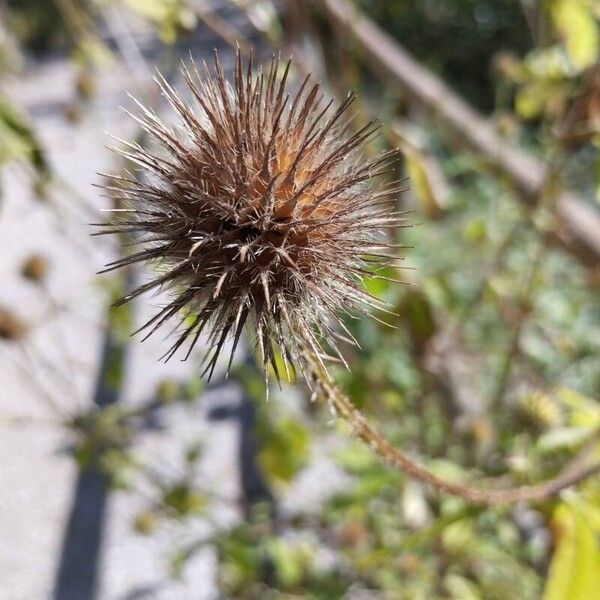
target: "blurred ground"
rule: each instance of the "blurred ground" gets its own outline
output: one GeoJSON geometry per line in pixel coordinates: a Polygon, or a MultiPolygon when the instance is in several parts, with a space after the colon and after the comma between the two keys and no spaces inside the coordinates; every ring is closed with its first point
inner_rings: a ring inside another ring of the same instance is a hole
{"type": "MultiPolygon", "coordinates": [[[[3,468],[0,472],[0,504],[3,508],[0,536],[12,543],[3,544],[0,554],[1,597],[13,600],[49,597],[60,560],[62,538],[72,503],[77,467],[66,451],[67,435],[55,422],[61,413],[71,414],[90,406],[101,345],[105,310],[95,274],[111,256],[110,245],[91,236],[90,222],[99,220],[96,210],[106,204],[91,187],[100,180],[95,171],[111,168],[111,155],[104,147],[107,140],[104,130],[121,133],[130,125],[115,107],[126,102],[122,71],[101,77],[101,94],[76,128],[68,124],[63,111],[71,100],[74,74],[70,64],[58,60],[29,71],[27,77],[14,83],[10,90],[15,99],[28,109],[57,174],[89,203],[84,211],[71,190],[50,200],[51,211],[34,198],[22,173],[13,170],[6,178],[0,235],[3,245],[0,272],[3,282],[0,299],[3,306],[17,307],[19,317],[32,326],[17,352],[3,352],[0,374],[0,416],[9,423],[0,439],[3,468]],[[21,265],[32,252],[47,257],[50,267],[44,290],[20,277],[21,265]],[[54,304],[49,312],[47,298],[54,304]]],[[[164,553],[172,536],[198,535],[198,531],[166,531],[148,540],[135,535],[130,526],[145,499],[116,494],[110,497],[105,527],[105,544],[99,576],[103,598],[138,598],[153,590],[152,598],[186,598],[209,598],[215,594],[211,553],[201,553],[191,564],[190,576],[180,583],[169,582],[164,553]]],[[[200,468],[202,479],[215,493],[236,497],[236,430],[233,422],[213,423],[207,428],[206,414],[216,402],[237,402],[239,394],[231,387],[228,392],[210,392],[190,421],[190,410],[168,410],[168,417],[161,415],[159,427],[136,440],[150,460],[156,459],[158,469],[176,471],[183,457],[185,441],[200,435],[205,439],[206,459],[200,468]]],[[[160,337],[146,344],[132,343],[129,352],[123,401],[131,404],[151,398],[159,380],[189,376],[194,363],[174,360],[167,364],[158,363],[160,337]]]]}

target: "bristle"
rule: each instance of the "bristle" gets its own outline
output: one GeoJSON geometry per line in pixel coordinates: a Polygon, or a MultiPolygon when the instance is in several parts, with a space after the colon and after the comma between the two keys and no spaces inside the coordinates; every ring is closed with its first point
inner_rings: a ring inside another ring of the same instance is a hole
{"type": "Polygon", "coordinates": [[[157,155],[136,143],[114,138],[120,145],[117,151],[141,169],[139,178],[129,173],[107,177],[104,190],[124,206],[112,212],[109,227],[99,232],[128,234],[140,250],[107,265],[107,271],[136,263],[158,264],[159,272],[154,278],[130,292],[119,304],[161,287],[171,294],[168,304],[138,330],[148,336],[179,315],[178,337],[163,356],[168,361],[187,341],[186,359],[204,331],[209,348],[202,367],[209,378],[229,337],[234,345],[227,359],[230,367],[243,330],[253,331],[266,372],[270,365],[277,380],[283,377],[276,360],[276,348],[281,353],[286,377],[307,348],[324,367],[328,359],[346,364],[338,341],[357,344],[340,315],[384,310],[385,304],[365,291],[360,280],[369,276],[388,281],[396,280],[377,271],[399,259],[393,252],[401,246],[389,242],[384,231],[404,226],[404,216],[392,207],[402,183],[394,180],[378,187],[370,183],[392,171],[396,151],[386,152],[369,161],[361,160],[360,147],[379,131],[373,121],[354,133],[348,133],[348,110],[355,98],[352,93],[338,105],[324,101],[319,85],[305,78],[294,93],[286,92],[292,64],[274,55],[266,71],[253,72],[253,57],[244,65],[239,49],[235,59],[233,85],[228,84],[216,52],[212,72],[204,63],[200,69],[192,59],[180,69],[192,101],[188,102],[157,72],[156,83],[180,122],[178,127],[170,127],[136,100],[140,115],[130,115],[163,149],[157,155]]]}

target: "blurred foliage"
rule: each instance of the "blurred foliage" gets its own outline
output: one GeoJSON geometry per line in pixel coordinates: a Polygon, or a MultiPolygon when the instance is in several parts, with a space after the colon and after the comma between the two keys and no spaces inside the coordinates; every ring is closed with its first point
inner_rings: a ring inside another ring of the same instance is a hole
{"type": "Polygon", "coordinates": [[[0,97],[0,167],[5,163],[17,160],[24,160],[32,166],[40,180],[49,177],[50,170],[43,151],[25,116],[16,108],[0,97]]]}
{"type": "MultiPolygon", "coordinates": [[[[585,267],[560,249],[546,245],[543,234],[551,225],[556,194],[564,181],[586,197],[600,197],[599,124],[600,120],[599,5],[596,0],[398,0],[391,2],[360,0],[358,4],[406,47],[494,120],[502,134],[545,160],[552,177],[537,207],[524,206],[513,186],[483,158],[464,151],[459,139],[450,138],[435,121],[398,103],[397,92],[380,88],[349,53],[344,57],[368,111],[385,119],[388,143],[399,146],[405,159],[399,177],[409,176],[412,189],[400,200],[418,225],[403,234],[409,269],[384,274],[405,279],[411,286],[397,286],[381,280],[365,282],[369,292],[390,302],[392,314],[382,317],[384,323],[367,319],[347,321],[362,349],[347,348],[352,369],[335,371],[337,381],[391,442],[422,458],[433,471],[449,479],[485,486],[491,477],[502,476],[506,482],[529,483],[552,477],[566,461],[587,445],[600,456],[600,315],[598,267],[585,267]]],[[[229,527],[218,526],[195,544],[173,548],[172,573],[181,577],[192,554],[208,544],[217,550],[219,586],[224,596],[238,598],[340,598],[346,595],[400,599],[518,599],[575,600],[593,598],[600,585],[600,484],[597,475],[551,501],[527,507],[483,509],[426,489],[380,463],[368,447],[348,439],[345,427],[333,427],[327,408],[307,400],[310,395],[301,382],[274,391],[267,405],[262,377],[243,364],[232,375],[256,410],[257,463],[279,499],[296,495],[301,475],[324,458],[335,463],[344,490],[329,494],[320,505],[276,515],[269,507],[256,506],[252,518],[229,527]]],[[[135,450],[134,436],[175,406],[192,408],[204,388],[198,379],[161,381],[151,399],[136,408],[109,406],[72,418],[73,453],[80,466],[101,468],[115,487],[133,490],[143,482],[148,507],[132,523],[138,533],[148,536],[170,522],[205,521],[228,499],[217,498],[198,476],[204,445],[196,439],[186,449],[183,472],[155,473],[135,450]]],[[[9,1],[14,32],[29,49],[39,53],[67,46],[84,66],[81,95],[92,93],[95,49],[115,53],[87,23],[76,41],[52,2],[9,1]]],[[[48,162],[25,115],[2,98],[0,102],[0,161],[17,160],[28,162],[40,176],[46,176],[48,162]]],[[[164,43],[195,30],[200,21],[191,4],[178,0],[112,2],[148,21],[164,43]]],[[[285,28],[272,1],[234,0],[269,42],[280,38],[285,28]]],[[[124,342],[132,328],[128,311],[114,308],[108,315],[115,341],[124,342]]],[[[340,57],[344,51],[328,33],[319,39],[326,56],[340,57]]],[[[93,20],[105,3],[69,1],[93,20]]],[[[106,382],[119,385],[121,363],[109,367],[106,382]]],[[[22,335],[25,329],[4,326],[4,340],[22,335]]],[[[327,31],[321,21],[315,31],[327,31]]]]}
{"type": "Polygon", "coordinates": [[[52,1],[28,0],[7,0],[6,4],[8,9],[8,24],[16,37],[31,51],[39,55],[55,49],[65,44],[67,40],[67,34],[56,3],[52,1]]]}
{"type": "Polygon", "coordinates": [[[158,27],[160,37],[165,43],[173,42],[181,32],[193,30],[197,24],[198,19],[196,14],[190,6],[188,0],[156,0],[152,2],[148,2],[144,0],[125,0],[125,4],[158,27]]]}
{"type": "Polygon", "coordinates": [[[575,599],[582,599],[594,597],[600,584],[600,550],[596,539],[599,511],[598,507],[584,509],[564,502],[555,509],[552,520],[552,526],[557,532],[557,547],[550,568],[549,575],[544,594],[544,600],[575,599]],[[586,514],[592,510],[594,514],[586,514]]]}
{"type": "Polygon", "coordinates": [[[510,50],[520,55],[531,49],[533,44],[525,16],[518,0],[396,0],[392,2],[377,0],[360,0],[356,3],[362,8],[429,67],[439,72],[463,95],[472,103],[483,109],[493,109],[495,85],[490,67],[493,59],[499,51],[510,50]]]}

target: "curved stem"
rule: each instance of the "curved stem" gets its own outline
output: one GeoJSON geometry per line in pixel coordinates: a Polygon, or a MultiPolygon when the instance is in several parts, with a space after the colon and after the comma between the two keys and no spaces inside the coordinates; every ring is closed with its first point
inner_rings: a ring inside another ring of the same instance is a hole
{"type": "Polygon", "coordinates": [[[331,381],[315,357],[307,354],[307,359],[317,384],[327,397],[341,417],[351,426],[356,435],[369,445],[383,460],[416,480],[430,485],[443,492],[457,496],[475,504],[496,505],[546,500],[554,496],[562,490],[600,471],[600,463],[589,464],[588,458],[593,446],[587,446],[565,466],[556,477],[538,484],[502,489],[482,489],[448,481],[436,475],[420,463],[415,461],[401,450],[391,444],[368,422],[364,416],[338,388],[331,381]]]}

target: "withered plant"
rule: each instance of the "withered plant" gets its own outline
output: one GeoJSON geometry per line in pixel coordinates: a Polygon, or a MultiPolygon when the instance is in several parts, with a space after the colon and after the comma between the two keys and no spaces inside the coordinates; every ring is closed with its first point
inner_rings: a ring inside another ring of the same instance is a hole
{"type": "Polygon", "coordinates": [[[356,343],[339,313],[369,313],[369,309],[383,309],[383,303],[363,289],[361,277],[385,277],[379,269],[395,262],[398,245],[389,241],[386,231],[404,225],[405,218],[392,204],[401,187],[397,181],[375,187],[372,182],[391,170],[394,150],[365,161],[359,150],[378,130],[373,121],[355,133],[349,129],[347,115],[355,97],[351,94],[337,107],[332,99],[326,103],[319,85],[307,77],[292,94],[285,89],[292,61],[284,65],[274,57],[266,73],[260,67],[254,74],[252,58],[245,67],[238,51],[233,86],[226,81],[216,53],[213,71],[205,63],[200,69],[192,62],[181,67],[190,100],[182,98],[160,75],[156,81],[180,121],[172,127],[138,102],[142,114],[133,117],[161,148],[155,153],[137,144],[121,140],[117,152],[140,167],[139,175],[112,176],[108,188],[121,204],[106,232],[132,235],[141,249],[108,265],[107,271],[135,263],[151,263],[158,274],[119,301],[124,303],[145,292],[166,287],[171,301],[139,329],[149,335],[172,318],[179,318],[178,335],[164,357],[168,359],[188,341],[186,358],[204,331],[208,339],[205,371],[211,377],[226,340],[233,338],[229,366],[245,327],[255,335],[266,370],[269,363],[279,380],[277,352],[281,353],[288,378],[290,364],[303,364],[303,349],[309,349],[324,368],[326,358],[344,361],[338,341],[356,343]]]}
{"type": "Polygon", "coordinates": [[[545,499],[598,470],[599,464],[589,464],[590,447],[574,458],[555,478],[537,485],[505,489],[480,489],[443,480],[384,439],[334,384],[325,366],[329,359],[345,363],[339,342],[357,343],[344,323],[343,314],[376,316],[371,310],[384,310],[384,303],[366,292],[362,284],[363,277],[389,278],[382,268],[397,267],[399,247],[390,232],[405,225],[405,218],[394,205],[402,184],[381,178],[392,169],[395,150],[365,161],[361,148],[378,129],[373,122],[354,132],[347,115],[355,97],[351,94],[340,104],[325,101],[319,85],[306,77],[292,93],[286,91],[291,62],[282,65],[275,57],[265,72],[250,59],[245,67],[237,52],[233,85],[228,84],[217,56],[212,71],[207,65],[183,64],[181,71],[188,88],[185,99],[159,74],[157,83],[179,121],[171,126],[138,102],[140,115],[131,115],[160,147],[156,151],[119,139],[118,153],[139,167],[138,172],[110,176],[105,188],[119,205],[102,232],[126,235],[140,249],[108,265],[106,271],[138,263],[150,263],[154,276],[117,302],[122,304],[144,293],[165,288],[170,299],[140,330],[148,336],[170,320],[177,320],[178,335],[164,357],[170,358],[187,342],[186,359],[204,332],[207,351],[204,372],[211,376],[228,338],[233,340],[229,356],[229,368],[244,328],[256,337],[266,375],[270,364],[278,380],[278,353],[289,377],[290,365],[299,365],[305,376],[362,438],[387,462],[416,479],[475,503],[493,504],[545,499]]]}

